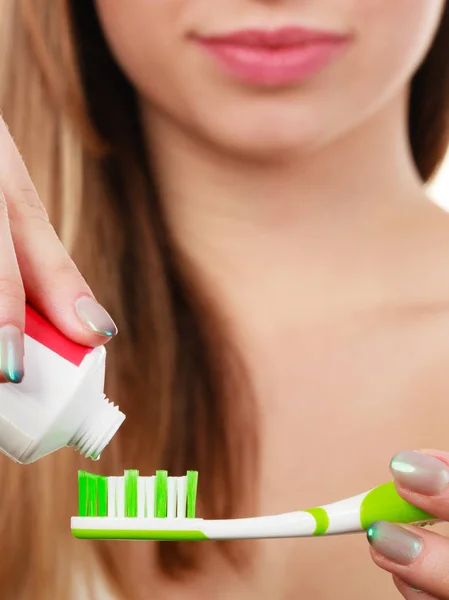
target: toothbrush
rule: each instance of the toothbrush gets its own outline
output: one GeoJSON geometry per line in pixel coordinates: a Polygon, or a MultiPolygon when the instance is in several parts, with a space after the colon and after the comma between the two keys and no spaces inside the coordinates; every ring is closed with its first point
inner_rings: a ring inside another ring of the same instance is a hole
{"type": "Polygon", "coordinates": [[[365,532],[373,522],[379,520],[420,525],[432,524],[437,521],[435,517],[408,503],[399,496],[392,482],[381,485],[367,492],[337,502],[306,510],[271,516],[223,520],[206,520],[196,517],[196,503],[198,476],[197,471],[188,471],[185,477],[169,477],[167,471],[157,471],[153,477],[140,477],[137,470],[127,470],[122,477],[104,477],[80,471],[78,476],[79,492],[79,516],[70,519],[73,537],[85,539],[148,540],[181,541],[186,540],[218,540],[305,537],[365,532]]]}

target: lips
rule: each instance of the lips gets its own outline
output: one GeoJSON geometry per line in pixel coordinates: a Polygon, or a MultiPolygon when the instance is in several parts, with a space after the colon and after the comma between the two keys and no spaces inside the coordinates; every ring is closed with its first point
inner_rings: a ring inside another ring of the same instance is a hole
{"type": "Polygon", "coordinates": [[[298,46],[312,43],[316,43],[330,41],[341,41],[345,37],[332,33],[293,27],[287,27],[281,29],[269,31],[259,30],[255,29],[240,31],[220,36],[213,36],[201,38],[206,42],[221,44],[231,44],[256,48],[285,48],[298,46]]]}
{"type": "Polygon", "coordinates": [[[300,83],[320,71],[344,48],[348,41],[347,37],[332,33],[299,28],[285,28],[275,31],[253,30],[240,31],[220,36],[213,36],[197,38],[199,45],[231,75],[244,82],[257,85],[274,86],[300,83]]]}

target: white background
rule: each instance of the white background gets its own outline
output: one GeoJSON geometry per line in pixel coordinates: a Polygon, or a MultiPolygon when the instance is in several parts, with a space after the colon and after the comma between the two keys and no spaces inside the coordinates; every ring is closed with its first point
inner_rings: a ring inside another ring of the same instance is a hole
{"type": "Polygon", "coordinates": [[[431,196],[438,204],[444,208],[449,211],[449,155],[439,173],[437,177],[430,187],[429,191],[431,196]]]}

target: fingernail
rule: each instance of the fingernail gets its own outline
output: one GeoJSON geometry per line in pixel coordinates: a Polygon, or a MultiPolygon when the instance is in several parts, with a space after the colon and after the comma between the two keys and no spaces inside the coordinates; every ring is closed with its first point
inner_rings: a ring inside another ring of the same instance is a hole
{"type": "Polygon", "coordinates": [[[22,333],[18,327],[9,324],[0,327],[0,374],[6,381],[14,383],[20,383],[24,375],[24,350],[22,333]]]}
{"type": "Polygon", "coordinates": [[[374,549],[385,557],[394,562],[399,564],[406,565],[412,563],[419,555],[422,549],[422,539],[409,530],[392,523],[382,521],[378,521],[369,526],[367,533],[367,537],[369,542],[374,549]]]}
{"type": "Polygon", "coordinates": [[[92,298],[88,296],[81,296],[75,303],[75,309],[78,317],[87,328],[100,335],[107,337],[112,337],[116,335],[118,331],[114,322],[105,309],[97,302],[92,298]]]}
{"type": "Polygon", "coordinates": [[[449,468],[440,460],[429,455],[415,451],[404,451],[395,455],[390,464],[391,471],[398,483],[412,491],[422,494],[433,495],[441,493],[449,484],[449,468]]]}

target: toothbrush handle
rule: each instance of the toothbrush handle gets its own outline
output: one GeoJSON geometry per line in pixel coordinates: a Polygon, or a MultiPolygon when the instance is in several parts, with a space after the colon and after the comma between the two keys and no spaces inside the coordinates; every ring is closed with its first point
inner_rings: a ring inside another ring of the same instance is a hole
{"type": "Polygon", "coordinates": [[[269,516],[246,519],[211,521],[198,521],[198,528],[209,539],[242,539],[304,537],[338,535],[366,531],[373,522],[381,520],[399,523],[420,524],[438,521],[435,517],[407,502],[399,496],[392,481],[364,493],[326,505],[296,512],[269,516]]]}
{"type": "Polygon", "coordinates": [[[374,522],[380,520],[398,523],[417,524],[438,521],[435,517],[405,501],[398,493],[393,482],[388,482],[369,491],[350,498],[306,511],[315,517],[316,527],[314,535],[328,535],[364,531],[374,522]]]}

